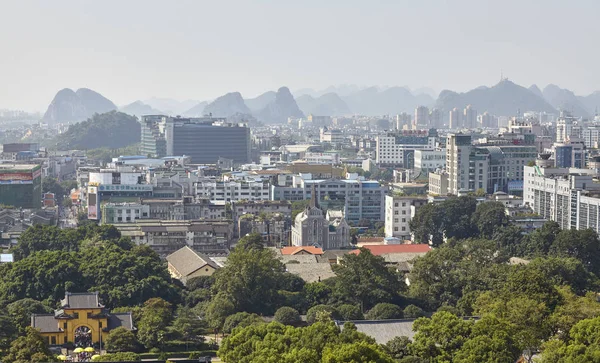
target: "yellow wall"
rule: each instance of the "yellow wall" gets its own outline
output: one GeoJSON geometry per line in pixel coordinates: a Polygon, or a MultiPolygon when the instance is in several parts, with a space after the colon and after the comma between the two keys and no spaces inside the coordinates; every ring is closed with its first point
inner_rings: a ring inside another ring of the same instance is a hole
{"type": "Polygon", "coordinates": [[[50,333],[42,333],[42,336],[47,337],[50,344],[53,344],[52,337],[54,337],[56,344],[62,345],[68,342],[75,342],[75,330],[82,326],[88,327],[91,331],[92,343],[100,343],[100,333],[102,333],[102,340],[103,344],[108,335],[108,332],[101,332],[101,329],[107,327],[107,318],[88,318],[88,313],[92,314],[92,315],[101,313],[102,309],[98,308],[96,309],[65,309],[65,314],[73,316],[78,312],[78,318],[72,319],[56,319],[57,323],[57,327],[64,330],[64,332],[50,333]]]}
{"type": "Polygon", "coordinates": [[[203,276],[208,276],[212,275],[215,271],[213,267],[207,264],[203,266],[197,270],[186,276],[182,276],[177,269],[172,266],[171,263],[168,263],[168,270],[173,278],[181,280],[184,284],[188,280],[194,277],[203,276]]]}

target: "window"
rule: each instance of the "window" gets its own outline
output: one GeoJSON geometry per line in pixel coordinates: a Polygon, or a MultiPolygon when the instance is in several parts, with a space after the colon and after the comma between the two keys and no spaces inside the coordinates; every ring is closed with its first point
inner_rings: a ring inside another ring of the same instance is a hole
{"type": "Polygon", "coordinates": [[[406,211],[404,209],[402,212],[402,215],[406,215],[406,211]]]}
{"type": "Polygon", "coordinates": [[[66,330],[67,330],[67,322],[64,322],[63,325],[63,329],[66,330]]]}
{"type": "Polygon", "coordinates": [[[103,327],[103,325],[101,321],[99,321],[99,328],[102,329],[103,327]]]}
{"type": "Polygon", "coordinates": [[[398,231],[398,227],[394,227],[394,231],[398,231]]]}
{"type": "Polygon", "coordinates": [[[406,218],[402,218],[402,222],[406,222],[406,218]]]}
{"type": "Polygon", "coordinates": [[[406,227],[402,227],[402,231],[406,231],[406,227]]]}
{"type": "Polygon", "coordinates": [[[53,336],[51,338],[51,345],[56,345],[56,338],[57,337],[53,336]]]}

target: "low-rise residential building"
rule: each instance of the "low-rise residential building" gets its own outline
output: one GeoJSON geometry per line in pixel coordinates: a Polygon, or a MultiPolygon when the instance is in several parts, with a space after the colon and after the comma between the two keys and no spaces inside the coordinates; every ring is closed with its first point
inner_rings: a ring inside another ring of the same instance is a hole
{"type": "Polygon", "coordinates": [[[414,157],[414,166],[415,172],[421,174],[426,175],[439,169],[444,169],[446,164],[446,149],[440,149],[438,150],[415,150],[414,157]]]}
{"type": "Polygon", "coordinates": [[[236,202],[244,200],[269,200],[269,182],[264,180],[239,180],[221,181],[213,179],[200,180],[195,183],[195,195],[198,197],[205,197],[212,201],[236,202]]]}
{"type": "Polygon", "coordinates": [[[401,196],[387,195],[385,198],[385,233],[386,237],[395,237],[401,240],[411,240],[410,222],[419,208],[427,203],[427,197],[401,196]]]}
{"type": "Polygon", "coordinates": [[[115,227],[121,232],[122,236],[129,237],[137,244],[142,245],[147,245],[160,255],[165,256],[187,245],[191,248],[197,251],[207,253],[220,253],[228,251],[233,235],[233,222],[229,220],[227,221],[189,221],[139,220],[134,223],[124,224],[115,224],[115,227]]]}
{"type": "Polygon", "coordinates": [[[429,181],[428,185],[429,191],[428,191],[430,195],[447,195],[449,192],[449,177],[448,173],[444,170],[437,170],[429,174],[429,181]]]}

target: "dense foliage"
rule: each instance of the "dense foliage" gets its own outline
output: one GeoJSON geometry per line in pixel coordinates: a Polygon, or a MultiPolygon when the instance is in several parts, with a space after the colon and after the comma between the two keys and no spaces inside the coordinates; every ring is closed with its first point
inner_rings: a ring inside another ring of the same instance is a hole
{"type": "Polygon", "coordinates": [[[50,307],[64,297],[65,292],[99,291],[102,299],[107,307],[138,305],[153,297],[160,297],[177,303],[180,298],[180,289],[172,280],[165,266],[156,253],[146,246],[136,246],[127,238],[122,238],[114,227],[91,225],[74,229],[62,229],[52,226],[42,226],[38,225],[24,232],[13,250],[16,262],[0,266],[0,307],[22,299],[28,298],[44,302],[50,307]]]}
{"type": "Polygon", "coordinates": [[[95,114],[88,120],[70,125],[67,131],[59,135],[54,139],[47,143],[52,146],[56,145],[57,149],[62,150],[108,148],[122,148],[140,142],[141,126],[136,117],[117,111],[113,111],[101,114],[95,114]]]}

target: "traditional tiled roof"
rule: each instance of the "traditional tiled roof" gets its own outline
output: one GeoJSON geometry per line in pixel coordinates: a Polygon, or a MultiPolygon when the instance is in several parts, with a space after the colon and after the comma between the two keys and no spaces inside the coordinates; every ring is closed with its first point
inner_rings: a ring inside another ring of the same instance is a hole
{"type": "Polygon", "coordinates": [[[58,320],[56,319],[54,314],[33,314],[31,317],[31,326],[36,329],[43,333],[62,332],[63,330],[58,327],[58,320]]]}
{"type": "Polygon", "coordinates": [[[98,292],[76,293],[66,292],[65,299],[61,300],[61,307],[64,309],[75,309],[98,308],[103,308],[104,306],[100,304],[98,292]]]}
{"type": "MultiPolygon", "coordinates": [[[[396,337],[402,336],[406,336],[412,340],[414,337],[415,333],[412,329],[413,325],[415,319],[404,319],[400,320],[372,320],[350,321],[355,324],[357,331],[365,334],[373,338],[379,344],[385,344],[396,337]]],[[[343,326],[344,322],[336,322],[341,327],[343,326]]]]}
{"type": "Polygon", "coordinates": [[[294,255],[304,251],[313,255],[322,255],[323,253],[323,249],[321,248],[316,247],[312,246],[300,246],[302,247],[294,246],[289,246],[287,247],[283,247],[281,250],[281,254],[284,255],[294,255]]]}
{"type": "Polygon", "coordinates": [[[319,263],[315,262],[314,264],[304,263],[289,263],[285,265],[287,271],[300,277],[306,282],[312,282],[321,281],[331,277],[335,276],[330,264],[326,263],[319,263]]]}
{"type": "MultiPolygon", "coordinates": [[[[395,244],[393,245],[364,245],[363,248],[369,249],[373,255],[380,255],[398,253],[426,253],[430,251],[431,247],[426,244],[395,244]]],[[[359,254],[360,250],[356,249],[349,253],[359,254]]]]}
{"type": "Polygon", "coordinates": [[[185,246],[169,255],[166,258],[169,263],[182,276],[187,276],[201,268],[208,265],[215,269],[220,267],[208,257],[198,253],[189,247],[185,246]]]}
{"type": "Polygon", "coordinates": [[[108,317],[108,331],[119,327],[123,327],[129,330],[134,330],[132,315],[129,311],[126,313],[111,313],[108,317]]]}

